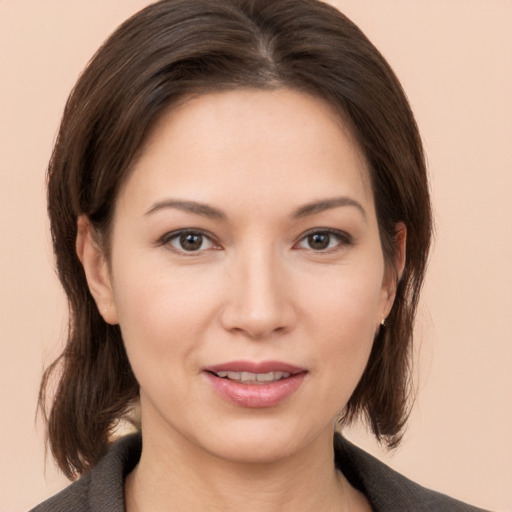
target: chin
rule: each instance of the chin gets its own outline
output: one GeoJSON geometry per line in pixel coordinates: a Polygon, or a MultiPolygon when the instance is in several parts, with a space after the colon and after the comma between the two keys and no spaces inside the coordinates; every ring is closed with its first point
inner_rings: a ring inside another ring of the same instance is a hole
{"type": "MultiPolygon", "coordinates": [[[[267,464],[286,459],[298,453],[320,437],[321,433],[307,430],[300,425],[286,425],[279,422],[265,421],[247,421],[237,425],[233,425],[229,432],[221,431],[217,433],[210,432],[208,438],[203,445],[213,455],[224,460],[238,463],[257,464],[267,464]]],[[[332,432],[330,432],[328,442],[332,444],[332,432]]]]}

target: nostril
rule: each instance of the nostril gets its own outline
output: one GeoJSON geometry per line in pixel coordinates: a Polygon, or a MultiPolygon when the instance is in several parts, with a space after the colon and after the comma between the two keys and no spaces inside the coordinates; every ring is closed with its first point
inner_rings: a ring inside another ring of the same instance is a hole
{"type": "Polygon", "coordinates": [[[254,250],[254,244],[250,250],[239,253],[237,261],[233,262],[231,278],[226,291],[227,299],[223,306],[221,314],[223,327],[233,333],[245,335],[253,339],[259,339],[286,333],[293,325],[295,321],[292,298],[288,286],[283,286],[284,282],[279,263],[274,257],[254,250]]]}

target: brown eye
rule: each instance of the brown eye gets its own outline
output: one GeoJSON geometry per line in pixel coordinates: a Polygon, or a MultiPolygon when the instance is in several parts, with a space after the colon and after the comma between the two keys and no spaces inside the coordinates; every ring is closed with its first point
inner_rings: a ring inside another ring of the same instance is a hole
{"type": "Polygon", "coordinates": [[[331,237],[330,233],[315,233],[307,236],[307,242],[310,248],[314,250],[324,250],[328,248],[330,243],[331,237]]]}
{"type": "Polygon", "coordinates": [[[183,233],[179,238],[179,243],[182,249],[186,251],[196,251],[200,249],[203,243],[203,235],[196,233],[183,233]]]}
{"type": "Polygon", "coordinates": [[[211,238],[199,231],[193,231],[183,231],[171,233],[162,238],[162,244],[168,244],[176,251],[183,253],[187,253],[200,252],[214,248],[216,247],[211,238]]]}
{"type": "Polygon", "coordinates": [[[352,239],[349,234],[341,231],[325,230],[319,230],[315,231],[311,231],[302,238],[296,246],[301,249],[311,250],[317,252],[329,252],[332,250],[342,249],[344,247],[352,244],[352,239]]]}

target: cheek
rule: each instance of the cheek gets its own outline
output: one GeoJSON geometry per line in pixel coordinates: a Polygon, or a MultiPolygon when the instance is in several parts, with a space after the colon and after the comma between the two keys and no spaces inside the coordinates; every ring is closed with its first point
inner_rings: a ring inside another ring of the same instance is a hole
{"type": "Polygon", "coordinates": [[[167,373],[171,367],[178,372],[192,362],[189,355],[202,344],[202,334],[215,314],[215,305],[218,301],[215,283],[219,279],[197,276],[192,279],[190,273],[171,271],[163,265],[140,264],[126,260],[117,266],[117,272],[113,281],[114,297],[119,323],[130,362],[136,375],[147,370],[157,376],[159,371],[167,373]],[[129,268],[137,268],[138,272],[131,272],[129,268]]]}
{"type": "Polygon", "coordinates": [[[345,334],[340,338],[341,343],[353,343],[358,339],[363,340],[372,339],[376,328],[383,304],[385,294],[382,287],[383,266],[372,261],[373,265],[355,266],[337,269],[328,275],[314,278],[310,280],[309,285],[304,286],[301,293],[302,310],[304,315],[310,315],[331,336],[335,336],[337,332],[345,334]]]}
{"type": "Polygon", "coordinates": [[[329,284],[324,289],[310,287],[307,293],[303,293],[304,317],[309,319],[306,325],[309,337],[317,342],[315,349],[317,358],[315,366],[325,374],[324,391],[335,407],[342,406],[346,403],[356,386],[366,366],[372,347],[382,305],[381,275],[378,267],[376,272],[369,268],[363,272],[353,271],[345,273],[341,271],[324,282],[329,284]]]}
{"type": "Polygon", "coordinates": [[[358,301],[350,301],[344,304],[338,300],[337,306],[323,309],[323,316],[319,313],[319,320],[316,331],[321,333],[320,339],[324,341],[319,344],[319,355],[322,361],[322,365],[334,380],[344,385],[337,389],[354,389],[363,372],[369,358],[375,335],[375,325],[369,318],[368,309],[366,313],[358,301]]]}

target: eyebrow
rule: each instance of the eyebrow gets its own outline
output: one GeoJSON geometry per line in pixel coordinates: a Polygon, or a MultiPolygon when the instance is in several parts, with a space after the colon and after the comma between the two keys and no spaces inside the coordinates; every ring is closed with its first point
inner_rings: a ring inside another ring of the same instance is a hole
{"type": "MultiPolygon", "coordinates": [[[[207,204],[194,201],[189,201],[168,199],[154,203],[145,213],[145,215],[150,215],[163,209],[172,208],[213,219],[226,219],[225,213],[207,204]]],[[[366,211],[360,203],[353,199],[344,196],[326,199],[309,203],[299,208],[293,213],[292,217],[297,218],[301,218],[320,213],[324,211],[340,207],[349,206],[357,208],[365,219],[367,218],[366,211]]]]}
{"type": "Polygon", "coordinates": [[[173,208],[205,217],[216,219],[225,219],[226,215],[222,211],[203,203],[192,201],[174,200],[170,199],[157,202],[151,206],[149,210],[145,212],[145,215],[149,215],[166,208],[173,208]]]}
{"type": "Polygon", "coordinates": [[[293,216],[296,218],[301,218],[316,214],[328,210],[339,207],[350,206],[357,208],[365,219],[367,218],[366,212],[362,205],[357,200],[344,196],[342,197],[336,197],[318,201],[307,204],[297,209],[293,216]]]}

